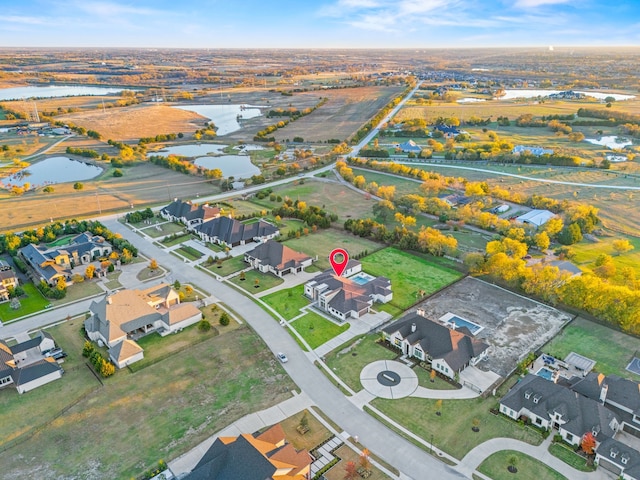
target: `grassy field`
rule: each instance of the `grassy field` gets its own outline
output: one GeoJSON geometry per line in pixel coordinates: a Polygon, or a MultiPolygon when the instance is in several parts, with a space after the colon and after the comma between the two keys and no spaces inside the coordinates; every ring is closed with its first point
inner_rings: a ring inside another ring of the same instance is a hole
{"type": "Polygon", "coordinates": [[[317,256],[318,260],[314,263],[317,267],[323,270],[330,268],[329,255],[334,248],[342,248],[346,249],[351,257],[358,255],[365,251],[372,252],[380,249],[383,245],[377,243],[373,241],[356,236],[338,229],[324,229],[298,239],[289,239],[282,243],[287,246],[297,251],[300,251],[314,258],[317,256]]]}
{"type": "Polygon", "coordinates": [[[202,258],[203,254],[194,248],[187,245],[183,245],[174,251],[178,253],[182,256],[188,259],[193,261],[198,260],[202,258]]]}
{"type": "MultiPolygon", "coordinates": [[[[151,226],[143,227],[142,230],[145,234],[153,238],[156,238],[162,236],[169,235],[181,232],[184,232],[185,228],[184,225],[178,224],[171,222],[167,222],[156,225],[158,226],[151,226]]],[[[141,226],[137,226],[137,228],[141,228],[141,226]]]]}
{"type": "Polygon", "coordinates": [[[353,168],[353,171],[355,176],[360,175],[365,177],[367,183],[375,182],[380,186],[396,186],[395,198],[399,198],[401,196],[411,194],[419,194],[421,182],[408,179],[405,179],[382,173],[374,172],[364,169],[353,168]]]}
{"type": "MultiPolygon", "coordinates": [[[[42,430],[40,434],[0,454],[0,462],[3,466],[3,475],[15,478],[47,477],[131,478],[140,474],[161,459],[167,461],[188,450],[224,426],[248,413],[270,406],[290,396],[289,392],[295,387],[285,374],[277,361],[257,336],[248,327],[242,326],[227,334],[211,337],[135,373],[120,370],[97,391],[90,394],[42,430]],[[60,452],[73,452],[73,455],[60,455],[60,452]]],[[[65,389],[50,397],[50,402],[41,402],[48,397],[37,395],[40,389],[13,401],[28,414],[18,415],[5,407],[0,412],[5,439],[24,429],[20,424],[37,417],[44,422],[52,417],[51,404],[58,402],[67,406],[73,397],[65,389]],[[45,413],[36,415],[43,408],[45,413]]],[[[67,336],[57,334],[56,338],[64,347],[68,336],[80,337],[78,322],[67,336]]],[[[90,390],[99,384],[89,375],[81,385],[90,390]]],[[[166,341],[180,341],[180,336],[171,335],[166,341]]],[[[76,345],[75,355],[80,355],[76,345]]]]}
{"type": "Polygon", "coordinates": [[[575,253],[575,257],[572,261],[582,268],[593,268],[596,258],[601,254],[611,255],[614,263],[619,270],[625,267],[630,267],[636,270],[636,273],[640,275],[640,238],[629,237],[618,235],[613,237],[602,238],[595,242],[588,240],[584,240],[577,244],[572,245],[571,248],[575,253]],[[634,249],[621,255],[617,255],[612,245],[615,240],[621,238],[627,238],[634,247],[634,249]]]}
{"type": "Polygon", "coordinates": [[[230,279],[231,282],[252,293],[256,293],[261,292],[282,284],[284,280],[271,274],[265,274],[253,269],[246,272],[244,281],[240,279],[240,275],[237,275],[230,279]],[[256,285],[256,279],[258,282],[256,285]]]}
{"type": "Polygon", "coordinates": [[[460,273],[432,263],[426,260],[394,248],[387,248],[362,258],[363,271],[376,276],[385,276],[391,280],[393,295],[392,304],[401,308],[406,308],[416,302],[419,298],[419,292],[423,291],[428,295],[457,280],[463,275],[460,273]]]}
{"type": "MultiPolygon", "coordinates": [[[[323,476],[328,480],[343,480],[345,477],[345,467],[348,462],[354,462],[358,467],[360,456],[348,446],[344,445],[337,449],[335,453],[337,457],[341,459],[337,464],[326,473],[323,476]]],[[[391,478],[375,467],[371,466],[371,474],[366,480],[386,480],[391,478]]]]}
{"type": "Polygon", "coordinates": [[[184,232],[184,228],[181,232],[176,232],[177,234],[165,238],[160,242],[164,245],[168,247],[177,245],[185,241],[193,238],[192,234],[184,232]]]}
{"type": "Polygon", "coordinates": [[[531,457],[516,451],[504,450],[493,454],[483,461],[477,470],[495,480],[562,480],[567,478],[562,475],[541,462],[531,457]],[[511,457],[515,457],[517,461],[516,465],[517,473],[510,473],[507,469],[511,457]]]}
{"type": "Polygon", "coordinates": [[[154,136],[160,133],[192,133],[203,125],[206,120],[197,114],[166,105],[154,104],[141,104],[104,111],[97,109],[55,117],[61,121],[70,121],[74,123],[99,132],[106,138],[121,141],[137,140],[142,137],[154,136]]]}
{"type": "Polygon", "coordinates": [[[581,471],[590,472],[596,469],[592,466],[589,466],[586,459],[567,446],[557,443],[552,443],[549,447],[549,452],[553,455],[574,468],[581,471]]]}
{"type": "Polygon", "coordinates": [[[640,350],[640,342],[637,338],[599,324],[578,317],[564,329],[549,343],[542,349],[546,352],[559,358],[564,358],[572,351],[597,361],[595,370],[605,374],[614,374],[635,381],[640,381],[640,376],[626,370],[627,366],[635,352],[640,350]]]}
{"type": "Polygon", "coordinates": [[[22,285],[26,295],[20,298],[20,308],[15,310],[10,307],[11,302],[6,302],[0,303],[0,321],[5,322],[16,318],[43,310],[45,306],[52,302],[42,296],[42,295],[32,283],[27,283],[22,285]]]}
{"type": "Polygon", "coordinates": [[[216,262],[211,265],[207,267],[208,270],[222,276],[226,276],[248,267],[249,265],[244,262],[243,256],[236,256],[238,257],[225,258],[220,265],[216,262]]]}
{"type": "Polygon", "coordinates": [[[110,212],[137,209],[148,206],[166,204],[175,197],[190,198],[218,193],[221,189],[202,178],[181,174],[146,162],[122,169],[125,176],[117,178],[111,175],[113,168],[104,162],[96,162],[106,170],[93,180],[83,182],[85,188],[79,192],[73,189],[73,183],[64,183],[56,184],[54,193],[46,194],[39,190],[17,197],[6,191],[0,191],[0,231],[17,231],[33,225],[48,223],[52,220],[62,220],[68,218],[79,218],[94,217],[110,212]]]}
{"type": "Polygon", "coordinates": [[[300,285],[295,287],[273,293],[262,298],[262,300],[287,319],[291,319],[300,314],[299,309],[309,305],[309,301],[304,296],[304,285],[300,285]]]}
{"type": "MultiPolygon", "coordinates": [[[[354,133],[383,107],[395,96],[402,92],[403,87],[361,87],[352,88],[321,91],[320,96],[329,98],[328,102],[309,115],[305,116],[274,132],[277,141],[281,141],[299,136],[308,141],[322,142],[329,139],[339,139],[344,140],[354,133]]],[[[296,94],[296,97],[314,96],[317,103],[318,92],[296,94]]]]}
{"type": "Polygon", "coordinates": [[[379,360],[391,360],[397,357],[395,353],[375,343],[381,337],[378,335],[367,335],[353,340],[326,355],[326,363],[350,388],[356,392],[362,390],[362,386],[360,383],[360,374],[363,367],[372,362],[379,360]]]}
{"type": "Polygon", "coordinates": [[[316,348],[349,329],[349,324],[338,325],[330,321],[318,314],[313,312],[308,312],[303,316],[295,320],[291,325],[306,341],[312,349],[316,348]]]}
{"type": "Polygon", "coordinates": [[[437,400],[422,399],[408,397],[403,399],[389,400],[377,398],[371,402],[373,406],[423,439],[433,439],[433,444],[460,460],[474,447],[492,438],[501,437],[513,438],[537,445],[542,441],[542,437],[536,433],[502,417],[491,414],[488,409],[495,407],[496,402],[494,398],[485,399],[479,398],[468,400],[444,400],[440,408],[441,416],[436,415],[437,400]],[[480,420],[479,432],[471,432],[473,418],[480,420]]]}
{"type": "Polygon", "coordinates": [[[89,281],[85,280],[86,281],[67,287],[67,295],[62,299],[49,301],[55,306],[59,306],[102,293],[103,289],[98,284],[96,280],[89,281]]]}

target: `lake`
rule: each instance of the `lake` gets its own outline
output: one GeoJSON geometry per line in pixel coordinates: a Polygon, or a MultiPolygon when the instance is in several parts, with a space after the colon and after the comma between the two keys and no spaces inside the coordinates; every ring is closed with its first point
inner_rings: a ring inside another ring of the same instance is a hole
{"type": "MultiPolygon", "coordinates": [[[[103,96],[117,94],[126,89],[120,86],[107,86],[103,87],[85,86],[48,85],[46,86],[36,86],[16,87],[0,89],[0,101],[7,100],[13,100],[29,98],[47,98],[73,96],[103,96]]],[[[132,90],[140,90],[138,89],[129,89],[132,90]]]]}
{"type": "Polygon", "coordinates": [[[0,178],[0,186],[7,188],[14,186],[22,186],[26,183],[30,183],[32,187],[42,187],[49,184],[72,182],[91,179],[97,176],[102,172],[102,168],[65,157],[51,157],[34,164],[8,177],[0,178]]]}
{"type": "Polygon", "coordinates": [[[224,155],[220,156],[212,157],[207,156],[198,158],[194,161],[194,165],[208,169],[221,169],[224,177],[228,177],[232,176],[237,179],[242,178],[248,178],[254,175],[258,175],[261,173],[259,168],[252,164],[249,156],[224,155]]]}
{"type": "Polygon", "coordinates": [[[457,100],[457,103],[474,103],[487,101],[485,99],[470,97],[465,97],[457,100]]]}
{"type": "Polygon", "coordinates": [[[596,145],[605,146],[611,149],[621,149],[625,147],[633,144],[633,142],[629,140],[615,136],[603,136],[597,139],[592,139],[586,138],[585,141],[596,145]]]}
{"type": "Polygon", "coordinates": [[[217,135],[222,136],[231,133],[240,129],[241,125],[238,120],[239,115],[244,119],[250,119],[262,115],[259,107],[243,105],[186,105],[174,106],[172,107],[193,112],[207,118],[213,122],[217,128],[217,135]]]}
{"type": "MultiPolygon", "coordinates": [[[[528,98],[545,97],[552,94],[556,94],[562,92],[559,90],[529,89],[505,89],[505,95],[498,98],[501,100],[508,100],[518,98],[528,98]]],[[[629,100],[636,97],[633,95],[628,95],[602,92],[588,91],[583,91],[573,90],[577,93],[581,93],[602,100],[607,97],[612,97],[617,101],[629,100]]]]}

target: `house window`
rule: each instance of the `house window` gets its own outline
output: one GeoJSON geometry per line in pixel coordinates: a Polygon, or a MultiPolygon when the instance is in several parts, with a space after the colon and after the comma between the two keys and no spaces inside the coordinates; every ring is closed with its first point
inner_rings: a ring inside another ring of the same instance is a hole
{"type": "Polygon", "coordinates": [[[566,439],[568,442],[572,442],[573,440],[573,435],[569,433],[566,434],[566,439]]]}
{"type": "Polygon", "coordinates": [[[611,458],[616,458],[618,453],[616,450],[611,450],[610,455],[611,458]]]}
{"type": "Polygon", "coordinates": [[[9,383],[11,382],[11,378],[9,375],[8,377],[2,378],[0,380],[0,385],[4,385],[9,383]]]}
{"type": "Polygon", "coordinates": [[[627,457],[623,455],[621,458],[621,463],[626,465],[628,461],[628,457],[627,457]]]}
{"type": "Polygon", "coordinates": [[[536,418],[535,423],[538,425],[542,425],[542,419],[540,418],[536,418]]]}

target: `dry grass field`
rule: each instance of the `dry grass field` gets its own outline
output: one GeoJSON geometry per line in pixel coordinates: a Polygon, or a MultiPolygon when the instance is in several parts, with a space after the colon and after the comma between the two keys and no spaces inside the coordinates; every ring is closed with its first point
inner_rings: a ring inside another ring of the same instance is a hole
{"type": "Polygon", "coordinates": [[[85,128],[100,132],[105,139],[111,139],[121,141],[137,141],[139,138],[171,133],[191,133],[200,128],[208,120],[195,113],[160,104],[144,104],[104,110],[96,108],[89,111],[62,115],[55,118],[59,120],[72,122],[85,128]]]}
{"type": "Polygon", "coordinates": [[[55,192],[47,195],[41,191],[31,192],[20,197],[13,196],[4,191],[0,191],[0,231],[18,231],[33,225],[47,223],[51,220],[63,220],[67,218],[86,218],[120,210],[133,208],[138,209],[144,206],[166,203],[175,197],[190,198],[219,193],[219,188],[199,177],[185,175],[150,164],[146,163],[123,169],[124,176],[119,178],[111,176],[112,170],[109,166],[102,175],[91,181],[85,181],[83,190],[75,191],[72,183],[54,185],[55,192]]]}
{"type": "Polygon", "coordinates": [[[331,139],[339,139],[344,140],[356,131],[373,116],[396,95],[402,91],[403,87],[363,87],[317,91],[296,95],[296,97],[309,96],[314,98],[316,102],[322,97],[326,97],[330,100],[311,114],[300,119],[273,133],[279,142],[299,136],[310,142],[321,142],[331,139]]]}

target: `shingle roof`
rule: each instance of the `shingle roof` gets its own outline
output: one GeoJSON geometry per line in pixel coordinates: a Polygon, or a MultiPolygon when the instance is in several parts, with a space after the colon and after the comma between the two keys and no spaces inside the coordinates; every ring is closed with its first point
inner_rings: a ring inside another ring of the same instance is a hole
{"type": "Polygon", "coordinates": [[[255,247],[252,251],[248,252],[248,255],[261,261],[262,264],[270,266],[278,271],[282,271],[291,268],[298,268],[302,263],[311,259],[308,255],[296,251],[279,242],[272,240],[262,243],[255,247]]]}
{"type": "Polygon", "coordinates": [[[248,224],[244,224],[234,219],[227,217],[220,217],[207,221],[196,227],[196,231],[200,232],[210,237],[218,238],[219,241],[232,245],[237,243],[251,241],[256,238],[261,238],[277,234],[278,230],[275,226],[261,219],[259,221],[248,224]]]}
{"type": "Polygon", "coordinates": [[[603,457],[619,466],[624,468],[625,474],[637,479],[640,478],[640,452],[621,442],[612,438],[607,438],[597,445],[596,452],[603,457]],[[612,451],[616,452],[615,458],[610,457],[612,451]],[[626,464],[622,463],[622,457],[626,458],[626,464]]]}
{"type": "Polygon", "coordinates": [[[136,343],[128,339],[124,339],[109,349],[109,355],[113,358],[118,362],[124,361],[143,351],[143,349],[136,343]]]}
{"type": "Polygon", "coordinates": [[[41,342],[41,337],[35,337],[23,342],[19,343],[10,347],[12,353],[14,354],[26,351],[39,346],[41,342]]]}
{"type": "Polygon", "coordinates": [[[444,359],[454,371],[458,371],[470,362],[472,358],[476,357],[490,347],[472,336],[468,329],[460,328],[453,330],[446,326],[421,316],[414,312],[385,327],[383,331],[388,334],[393,334],[397,332],[412,345],[419,344],[422,350],[434,359],[444,359]],[[415,323],[415,332],[410,331],[415,323]]]}
{"type": "Polygon", "coordinates": [[[13,372],[12,376],[14,383],[18,386],[23,385],[37,379],[45,376],[53,372],[61,370],[61,367],[53,359],[49,358],[31,364],[25,367],[18,368],[13,372]]]}
{"type": "Polygon", "coordinates": [[[200,205],[196,205],[188,201],[186,202],[176,199],[170,204],[163,208],[161,212],[177,218],[183,218],[188,221],[198,219],[207,220],[219,216],[221,210],[217,207],[212,207],[206,204],[200,205]]]}

